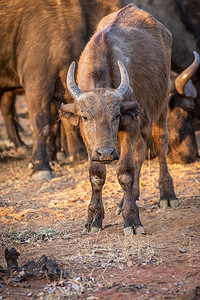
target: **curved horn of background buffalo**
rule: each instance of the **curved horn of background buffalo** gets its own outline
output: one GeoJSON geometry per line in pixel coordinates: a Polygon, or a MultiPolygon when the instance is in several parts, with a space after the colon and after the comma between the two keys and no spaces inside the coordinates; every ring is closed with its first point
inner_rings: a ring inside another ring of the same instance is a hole
{"type": "Polygon", "coordinates": [[[200,58],[198,53],[194,51],[193,52],[194,56],[194,60],[192,64],[187,68],[176,78],[175,83],[176,90],[177,90],[179,94],[184,95],[184,88],[187,83],[195,73],[197,70],[200,64],[200,58]]]}
{"type": "Polygon", "coordinates": [[[73,61],[70,66],[67,74],[67,87],[70,93],[74,100],[78,100],[79,96],[81,95],[81,91],[78,87],[75,82],[74,75],[75,66],[75,62],[73,61]]]}
{"type": "Polygon", "coordinates": [[[128,89],[129,85],[129,77],[127,71],[125,67],[121,61],[118,61],[118,65],[120,70],[121,78],[121,82],[119,86],[116,90],[116,91],[118,94],[120,98],[120,99],[124,99],[123,98],[125,94],[128,89]]]}

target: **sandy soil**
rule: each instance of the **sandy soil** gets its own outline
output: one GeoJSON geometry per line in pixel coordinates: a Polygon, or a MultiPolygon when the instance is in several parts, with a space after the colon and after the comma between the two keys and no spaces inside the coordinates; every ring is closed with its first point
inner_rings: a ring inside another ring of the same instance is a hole
{"type": "Polygon", "coordinates": [[[102,232],[95,234],[83,235],[82,231],[87,215],[87,209],[90,199],[90,185],[88,177],[88,165],[86,161],[76,164],[71,164],[65,159],[61,160],[59,164],[54,167],[57,177],[49,181],[36,182],[31,179],[31,171],[27,168],[31,153],[31,139],[26,120],[21,122],[26,129],[26,135],[22,137],[29,146],[29,150],[17,153],[7,139],[5,129],[2,118],[0,118],[0,135],[1,139],[0,166],[0,266],[6,270],[6,263],[4,255],[5,249],[15,247],[20,253],[18,264],[22,266],[32,260],[37,261],[43,253],[49,258],[55,261],[68,273],[67,277],[52,281],[48,278],[33,278],[20,282],[14,282],[8,278],[0,278],[0,299],[131,299],[200,299],[200,162],[186,165],[170,164],[169,169],[174,181],[175,190],[181,205],[176,209],[160,210],[158,206],[159,195],[158,184],[158,175],[159,168],[157,159],[150,161],[145,161],[142,171],[140,184],[141,190],[141,196],[138,202],[141,219],[147,234],[142,236],[136,235],[125,239],[123,232],[123,221],[121,216],[116,216],[115,211],[117,204],[121,200],[122,192],[115,175],[115,164],[109,165],[107,169],[107,179],[103,192],[104,204],[106,213],[102,232]]]}

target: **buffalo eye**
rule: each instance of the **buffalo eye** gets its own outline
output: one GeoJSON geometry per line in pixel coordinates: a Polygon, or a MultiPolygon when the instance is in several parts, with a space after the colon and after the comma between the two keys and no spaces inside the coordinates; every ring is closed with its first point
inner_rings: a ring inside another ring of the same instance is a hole
{"type": "Polygon", "coordinates": [[[114,121],[118,121],[120,119],[121,115],[122,114],[117,114],[113,120],[114,121]]]}
{"type": "Polygon", "coordinates": [[[85,122],[89,119],[85,116],[80,117],[82,118],[83,122],[85,122]]]}

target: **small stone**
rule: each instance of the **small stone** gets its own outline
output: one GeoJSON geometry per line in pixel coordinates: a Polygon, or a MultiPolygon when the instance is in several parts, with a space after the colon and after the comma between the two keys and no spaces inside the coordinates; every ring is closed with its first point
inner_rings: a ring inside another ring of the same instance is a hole
{"type": "Polygon", "coordinates": [[[82,279],[79,275],[76,279],[78,281],[82,281],[82,279]]]}
{"type": "Polygon", "coordinates": [[[187,249],[185,248],[181,248],[179,249],[180,253],[187,253],[187,249]]]}
{"type": "Polygon", "coordinates": [[[40,292],[37,296],[38,297],[45,295],[44,294],[44,292],[40,292]]]}
{"type": "Polygon", "coordinates": [[[28,164],[28,169],[33,169],[33,165],[30,161],[28,164]]]}
{"type": "Polygon", "coordinates": [[[31,297],[33,295],[32,292],[30,292],[26,295],[29,297],[31,297]]]}

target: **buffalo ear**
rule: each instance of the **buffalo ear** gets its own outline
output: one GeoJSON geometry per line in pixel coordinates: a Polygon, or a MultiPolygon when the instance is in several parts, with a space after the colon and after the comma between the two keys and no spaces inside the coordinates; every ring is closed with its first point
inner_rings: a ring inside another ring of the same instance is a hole
{"type": "Polygon", "coordinates": [[[73,126],[77,126],[79,122],[79,117],[77,113],[77,107],[76,103],[71,103],[67,104],[62,104],[61,107],[61,116],[67,118],[73,126]]]}
{"type": "Polygon", "coordinates": [[[141,111],[138,103],[136,102],[122,102],[120,105],[121,116],[121,120],[124,125],[128,124],[130,122],[136,117],[141,114],[141,111]]]}
{"type": "Polygon", "coordinates": [[[191,79],[186,83],[186,84],[184,88],[184,95],[189,98],[193,98],[197,97],[197,91],[191,79]]]}

